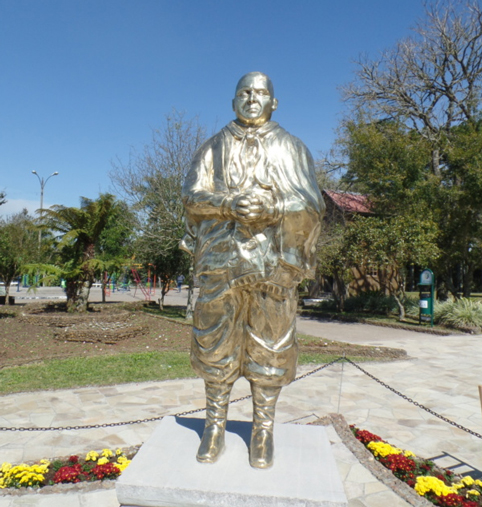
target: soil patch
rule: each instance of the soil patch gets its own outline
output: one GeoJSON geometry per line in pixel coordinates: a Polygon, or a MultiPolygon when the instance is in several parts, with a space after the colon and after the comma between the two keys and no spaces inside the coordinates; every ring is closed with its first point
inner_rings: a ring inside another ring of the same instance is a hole
{"type": "MultiPolygon", "coordinates": [[[[0,367],[28,364],[54,358],[81,357],[152,351],[189,351],[191,336],[191,326],[172,319],[167,319],[144,311],[146,303],[137,303],[99,304],[92,304],[90,311],[84,314],[70,314],[66,311],[65,303],[33,303],[0,308],[0,367]]],[[[379,347],[367,347],[328,340],[323,338],[300,337],[300,352],[333,354],[337,356],[354,355],[381,360],[397,359],[407,357],[404,350],[379,347]]]]}

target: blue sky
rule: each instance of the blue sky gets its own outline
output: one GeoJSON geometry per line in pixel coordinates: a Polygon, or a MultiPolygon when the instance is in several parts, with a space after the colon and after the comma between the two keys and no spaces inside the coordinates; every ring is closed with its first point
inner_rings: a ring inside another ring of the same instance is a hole
{"type": "Polygon", "coordinates": [[[246,0],[242,2],[225,0],[0,0],[0,188],[7,192],[8,203],[0,207],[0,214],[12,213],[26,207],[32,213],[39,207],[40,185],[32,169],[45,179],[56,170],[60,175],[51,178],[45,187],[44,206],[55,204],[78,206],[80,196],[95,198],[101,193],[112,190],[108,174],[115,159],[126,160],[131,147],[140,148],[151,140],[151,129],[162,125],[165,115],[175,108],[200,119],[210,132],[220,128],[232,119],[231,101],[237,79],[247,72],[260,69],[272,78],[280,106],[272,118],[304,141],[315,157],[330,148],[335,138],[335,130],[345,110],[338,88],[353,79],[354,62],[362,52],[374,57],[400,39],[410,35],[410,30],[424,13],[422,0],[246,0]]]}

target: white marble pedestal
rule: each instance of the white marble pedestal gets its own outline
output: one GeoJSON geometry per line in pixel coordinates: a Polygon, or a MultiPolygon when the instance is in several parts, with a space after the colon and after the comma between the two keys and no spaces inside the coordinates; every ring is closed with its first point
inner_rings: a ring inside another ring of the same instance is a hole
{"type": "Polygon", "coordinates": [[[192,507],[196,506],[219,507],[347,507],[347,502],[343,487],[324,427],[288,424],[275,424],[275,458],[273,467],[266,470],[257,470],[249,466],[248,451],[251,423],[236,421],[228,421],[226,436],[226,450],[215,464],[199,464],[195,457],[204,426],[204,419],[166,417],[161,422],[147,442],[143,445],[131,464],[117,481],[116,488],[118,500],[122,507],[192,507]]]}

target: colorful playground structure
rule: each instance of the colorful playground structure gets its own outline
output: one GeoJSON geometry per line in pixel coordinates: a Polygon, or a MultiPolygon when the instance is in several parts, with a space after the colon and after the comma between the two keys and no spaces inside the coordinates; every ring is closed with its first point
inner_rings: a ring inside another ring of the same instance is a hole
{"type": "MultiPolygon", "coordinates": [[[[93,284],[91,287],[104,288],[105,296],[111,296],[112,292],[126,292],[131,290],[131,281],[135,282],[134,298],[139,289],[142,293],[146,301],[150,301],[156,293],[157,278],[155,272],[155,265],[151,264],[147,264],[147,273],[142,269],[144,265],[136,263],[125,264],[123,273],[119,274],[105,272],[102,280],[93,284]],[[143,270],[143,274],[139,273],[143,270]]],[[[24,275],[16,280],[15,285],[19,292],[21,286],[25,288],[37,284],[37,278],[30,275],[24,275]]],[[[0,296],[5,295],[4,285],[0,283],[0,296]]],[[[66,287],[66,280],[60,279],[60,285],[64,290],[66,287]]]]}
{"type": "Polygon", "coordinates": [[[143,282],[143,278],[139,272],[142,267],[142,264],[133,264],[126,265],[123,277],[122,276],[123,281],[119,283],[118,279],[115,274],[110,275],[106,272],[104,276],[103,286],[105,287],[105,292],[106,296],[110,296],[112,292],[119,291],[130,291],[131,289],[129,277],[128,273],[131,273],[135,285],[134,298],[138,289],[142,292],[146,301],[150,301],[152,296],[155,296],[156,286],[156,276],[155,271],[152,277],[151,274],[151,267],[155,269],[154,264],[148,264],[147,273],[147,277],[143,282]]]}
{"type": "Polygon", "coordinates": [[[156,284],[156,276],[155,271],[152,279],[151,277],[151,265],[154,269],[156,267],[152,264],[148,264],[147,279],[145,285],[142,281],[137,269],[143,266],[140,264],[131,264],[131,270],[134,280],[136,284],[136,288],[134,293],[134,297],[138,288],[143,293],[146,301],[151,301],[151,296],[155,296],[156,284]]]}

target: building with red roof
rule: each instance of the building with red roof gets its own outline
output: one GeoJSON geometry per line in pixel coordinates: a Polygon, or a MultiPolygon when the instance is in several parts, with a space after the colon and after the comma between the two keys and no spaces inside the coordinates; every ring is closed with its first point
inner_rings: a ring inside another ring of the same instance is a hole
{"type": "MultiPolygon", "coordinates": [[[[367,195],[357,193],[327,190],[322,191],[326,206],[325,220],[327,228],[335,224],[339,224],[344,225],[356,216],[374,216],[373,207],[367,195]]],[[[353,295],[370,290],[375,291],[381,290],[387,293],[389,287],[399,286],[400,280],[398,269],[393,266],[383,266],[370,265],[366,266],[359,266],[352,268],[353,274],[353,278],[348,287],[349,294],[353,295]]],[[[325,279],[323,285],[332,285],[333,281],[329,279],[325,279]]]]}

